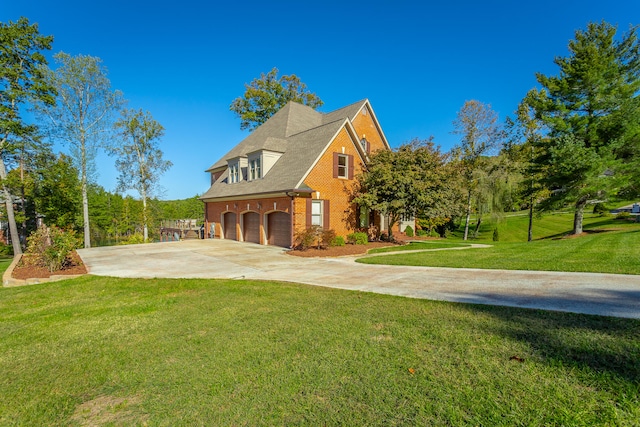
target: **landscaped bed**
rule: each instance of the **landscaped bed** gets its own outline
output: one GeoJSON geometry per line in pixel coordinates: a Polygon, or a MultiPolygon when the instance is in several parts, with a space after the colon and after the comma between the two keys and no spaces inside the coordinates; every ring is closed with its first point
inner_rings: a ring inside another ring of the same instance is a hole
{"type": "Polygon", "coordinates": [[[77,252],[73,251],[63,268],[51,272],[45,267],[41,266],[31,265],[25,261],[26,254],[14,269],[11,275],[11,278],[23,280],[34,278],[49,278],[54,275],[58,276],[65,275],[78,275],[87,274],[87,270],[77,252]]]}

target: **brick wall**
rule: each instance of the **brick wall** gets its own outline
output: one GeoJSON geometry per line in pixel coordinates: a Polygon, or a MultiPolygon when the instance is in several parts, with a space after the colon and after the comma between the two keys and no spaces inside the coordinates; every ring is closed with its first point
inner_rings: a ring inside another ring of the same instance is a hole
{"type": "Polygon", "coordinates": [[[276,211],[280,211],[290,213],[291,207],[291,199],[288,197],[273,197],[275,198],[247,199],[235,201],[213,202],[207,202],[205,205],[205,233],[207,237],[210,236],[210,227],[215,223],[215,238],[222,238],[222,215],[227,212],[234,212],[236,215],[236,234],[241,241],[242,231],[240,228],[240,219],[241,215],[247,212],[255,212],[260,214],[260,226],[261,244],[267,244],[264,240],[265,234],[264,214],[276,211]]]}
{"type": "MultiPolygon", "coordinates": [[[[353,141],[346,130],[342,129],[333,142],[325,152],[307,178],[304,183],[315,191],[311,194],[313,199],[330,200],[330,221],[329,228],[334,230],[338,236],[345,236],[353,232],[357,224],[355,220],[355,207],[350,202],[351,194],[356,183],[355,177],[362,171],[362,162],[353,141]],[[353,179],[333,178],[334,153],[351,155],[354,162],[353,179]]],[[[296,225],[306,224],[305,218],[297,216],[296,225]],[[302,218],[302,222],[297,221],[302,218]]],[[[296,204],[296,212],[306,212],[306,200],[304,206],[299,208],[296,204]]]]}

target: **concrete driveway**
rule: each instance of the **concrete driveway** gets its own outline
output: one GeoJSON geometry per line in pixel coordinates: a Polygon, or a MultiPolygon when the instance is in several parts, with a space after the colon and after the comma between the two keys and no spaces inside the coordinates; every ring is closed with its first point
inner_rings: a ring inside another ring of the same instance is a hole
{"type": "Polygon", "coordinates": [[[134,278],[212,278],[257,279],[287,281],[329,287],[435,300],[541,309],[632,318],[640,318],[640,276],[607,274],[463,269],[368,265],[355,263],[354,258],[304,258],[287,255],[281,248],[224,240],[189,240],[189,241],[105,247],[78,250],[90,273],[97,275],[134,278]]]}

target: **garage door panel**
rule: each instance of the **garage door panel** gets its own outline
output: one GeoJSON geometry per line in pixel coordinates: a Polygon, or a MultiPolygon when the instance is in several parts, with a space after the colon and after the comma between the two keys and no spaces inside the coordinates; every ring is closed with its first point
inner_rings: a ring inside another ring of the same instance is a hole
{"type": "Polygon", "coordinates": [[[274,212],[268,215],[268,243],[275,246],[290,247],[291,243],[291,224],[290,215],[285,212],[274,212]]]}
{"type": "Polygon", "coordinates": [[[243,221],[244,241],[256,243],[260,243],[260,217],[258,213],[252,212],[248,212],[243,215],[243,221]]]}
{"type": "Polygon", "coordinates": [[[224,235],[225,239],[237,240],[236,225],[236,214],[232,212],[227,212],[229,213],[224,214],[224,235]]]}

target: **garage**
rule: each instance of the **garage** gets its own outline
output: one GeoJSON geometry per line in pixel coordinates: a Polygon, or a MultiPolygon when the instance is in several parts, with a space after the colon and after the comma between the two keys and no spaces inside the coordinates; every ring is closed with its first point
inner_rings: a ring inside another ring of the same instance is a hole
{"type": "Polygon", "coordinates": [[[223,230],[225,239],[237,240],[236,225],[236,214],[232,212],[224,213],[223,221],[223,225],[224,229],[223,230]]]}
{"type": "Polygon", "coordinates": [[[248,212],[243,215],[243,237],[245,242],[260,243],[260,217],[258,213],[252,212],[248,212]]]}
{"type": "Polygon", "coordinates": [[[273,212],[268,215],[268,244],[276,246],[289,247],[291,246],[291,227],[290,214],[283,212],[273,212]]]}

